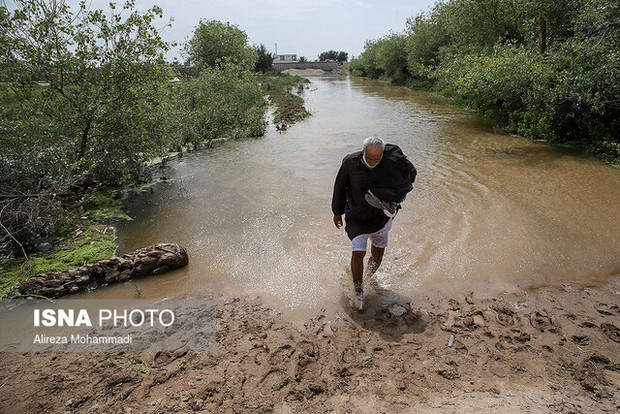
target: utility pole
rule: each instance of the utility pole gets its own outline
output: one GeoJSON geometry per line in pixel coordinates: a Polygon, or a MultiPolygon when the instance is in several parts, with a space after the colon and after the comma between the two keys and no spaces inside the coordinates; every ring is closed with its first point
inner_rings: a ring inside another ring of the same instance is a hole
{"type": "Polygon", "coordinates": [[[277,43],[275,43],[275,53],[277,56],[277,43]]]}

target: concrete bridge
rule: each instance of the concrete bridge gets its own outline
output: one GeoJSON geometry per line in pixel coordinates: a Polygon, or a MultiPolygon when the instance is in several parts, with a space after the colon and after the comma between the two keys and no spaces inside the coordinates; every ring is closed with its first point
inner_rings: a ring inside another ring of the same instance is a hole
{"type": "Polygon", "coordinates": [[[331,71],[341,66],[338,62],[317,61],[309,62],[293,62],[289,61],[285,62],[284,61],[280,62],[274,61],[273,63],[273,67],[276,71],[281,72],[288,69],[321,69],[325,71],[331,71]]]}

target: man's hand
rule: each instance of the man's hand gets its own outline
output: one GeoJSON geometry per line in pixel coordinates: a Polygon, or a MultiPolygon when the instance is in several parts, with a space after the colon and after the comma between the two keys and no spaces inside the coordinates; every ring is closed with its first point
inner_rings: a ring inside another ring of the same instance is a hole
{"type": "Polygon", "coordinates": [[[342,220],[342,216],[340,215],[334,215],[333,219],[334,223],[338,229],[342,227],[343,224],[342,220]]]}

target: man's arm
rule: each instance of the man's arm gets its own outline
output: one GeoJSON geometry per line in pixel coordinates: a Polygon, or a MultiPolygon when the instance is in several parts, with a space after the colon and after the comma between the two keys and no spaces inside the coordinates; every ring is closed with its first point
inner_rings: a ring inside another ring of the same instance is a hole
{"type": "Polygon", "coordinates": [[[342,215],[334,215],[333,220],[334,223],[338,229],[342,227],[343,223],[342,219],[342,215]]]}
{"type": "Polygon", "coordinates": [[[344,212],[346,204],[347,189],[349,182],[347,169],[344,160],[338,172],[335,180],[332,201],[332,211],[334,215],[333,221],[337,228],[342,227],[342,216],[344,212]]]}

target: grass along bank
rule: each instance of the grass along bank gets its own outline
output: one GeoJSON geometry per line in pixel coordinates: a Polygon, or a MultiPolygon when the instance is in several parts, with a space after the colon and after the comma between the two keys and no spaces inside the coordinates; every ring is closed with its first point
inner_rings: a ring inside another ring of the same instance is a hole
{"type": "Polygon", "coordinates": [[[51,248],[46,251],[32,253],[28,257],[14,262],[5,269],[0,280],[0,298],[8,298],[16,295],[19,284],[38,274],[59,271],[63,271],[67,269],[80,267],[86,264],[113,257],[117,246],[115,242],[115,230],[112,226],[100,224],[84,216],[75,221],[73,231],[66,236],[53,238],[48,242],[51,248]]]}
{"type": "Polygon", "coordinates": [[[310,82],[308,79],[294,75],[275,73],[267,73],[269,74],[256,75],[261,87],[263,94],[267,96],[271,104],[275,107],[274,118],[273,122],[278,130],[286,130],[289,126],[310,116],[310,114],[305,107],[303,98],[299,96],[304,90],[310,82]]]}
{"type": "MultiPolygon", "coordinates": [[[[83,193],[78,203],[71,203],[77,210],[65,209],[68,216],[64,219],[62,230],[41,240],[37,245],[26,245],[22,251],[22,256],[16,258],[6,265],[1,274],[0,281],[0,298],[8,298],[16,295],[19,284],[38,274],[65,270],[80,267],[86,264],[113,257],[117,248],[114,224],[131,219],[124,210],[122,204],[123,193],[127,193],[124,189],[100,188],[83,193]]],[[[134,188],[128,191],[137,192],[145,191],[151,184],[145,184],[134,188]]]]}

